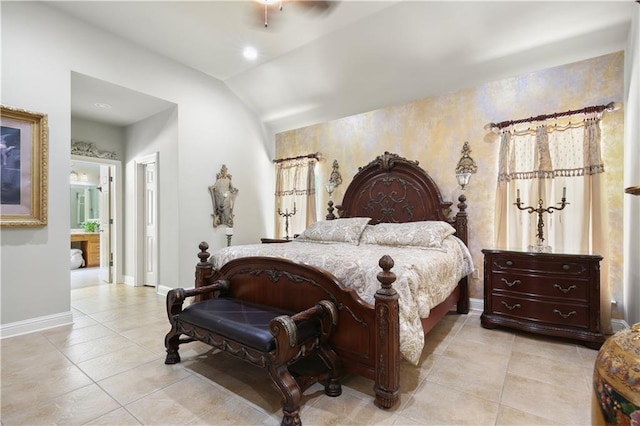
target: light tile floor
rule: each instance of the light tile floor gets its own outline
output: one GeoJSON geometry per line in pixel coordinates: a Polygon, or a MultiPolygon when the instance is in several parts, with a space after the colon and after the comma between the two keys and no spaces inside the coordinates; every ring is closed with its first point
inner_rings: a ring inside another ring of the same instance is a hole
{"type": "MultiPolygon", "coordinates": [[[[75,325],[1,340],[1,420],[3,425],[138,425],[233,425],[280,424],[281,416],[279,397],[264,371],[196,342],[181,347],[182,364],[164,365],[163,339],[169,328],[163,297],[156,294],[153,288],[135,288],[124,285],[79,286],[70,292],[75,325]]],[[[319,384],[310,388],[304,396],[301,418],[304,425],[463,425],[586,425],[590,423],[591,375],[597,351],[571,343],[505,330],[487,330],[480,327],[479,312],[466,315],[449,315],[429,335],[419,366],[401,362],[401,402],[387,412],[374,407],[371,380],[349,375],[343,382],[343,394],[336,398],[325,397],[319,384]]]]}

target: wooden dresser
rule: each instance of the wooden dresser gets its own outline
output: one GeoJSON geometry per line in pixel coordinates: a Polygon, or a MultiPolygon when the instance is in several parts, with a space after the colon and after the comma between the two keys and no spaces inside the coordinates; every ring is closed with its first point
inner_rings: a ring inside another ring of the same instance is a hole
{"type": "Polygon", "coordinates": [[[85,262],[85,266],[88,267],[100,266],[100,233],[71,233],[71,243],[79,243],[80,248],[82,251],[85,262]]]}
{"type": "Polygon", "coordinates": [[[601,332],[599,323],[600,307],[600,272],[599,263],[603,258],[598,255],[583,255],[527,252],[484,249],[484,311],[481,317],[481,324],[486,328],[493,328],[503,326],[548,335],[578,340],[590,347],[599,348],[606,338],[601,332]]]}

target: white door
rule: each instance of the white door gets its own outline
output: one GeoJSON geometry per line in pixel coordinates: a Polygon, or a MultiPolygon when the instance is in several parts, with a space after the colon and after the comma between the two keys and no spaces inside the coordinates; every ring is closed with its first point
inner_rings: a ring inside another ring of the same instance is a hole
{"type": "Polygon", "coordinates": [[[112,181],[111,166],[107,165],[100,165],[100,193],[99,197],[100,239],[100,257],[99,280],[108,283],[112,283],[112,265],[111,234],[111,229],[113,220],[111,200],[112,190],[112,181]]]}
{"type": "Polygon", "coordinates": [[[157,261],[158,257],[157,228],[157,188],[156,163],[146,163],[144,166],[144,242],[144,285],[156,287],[158,283],[158,268],[157,261]]]}

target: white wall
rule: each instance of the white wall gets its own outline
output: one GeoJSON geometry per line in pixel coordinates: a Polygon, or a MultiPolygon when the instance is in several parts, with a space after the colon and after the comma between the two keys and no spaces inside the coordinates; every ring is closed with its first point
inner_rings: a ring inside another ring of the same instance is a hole
{"type": "Polygon", "coordinates": [[[68,189],[70,125],[70,81],[72,72],[77,72],[172,102],[177,105],[177,145],[160,147],[161,168],[161,186],[168,180],[173,183],[168,196],[173,212],[161,214],[172,220],[169,229],[160,229],[160,239],[166,237],[174,248],[164,260],[167,264],[165,286],[192,286],[198,242],[208,239],[213,249],[225,246],[224,230],[213,230],[210,221],[211,205],[207,188],[213,181],[222,164],[226,163],[240,192],[236,206],[236,233],[234,243],[259,241],[260,236],[269,235],[271,217],[264,218],[265,207],[271,204],[273,183],[272,164],[273,140],[265,138],[265,130],[255,117],[223,83],[169,60],[139,48],[115,36],[98,30],[65,15],[43,3],[27,2],[3,2],[1,20],[2,104],[49,114],[48,226],[40,228],[1,229],[1,322],[5,332],[8,324],[24,321],[41,321],[44,327],[48,317],[70,312],[69,242],[69,206],[68,189]]]}
{"type": "MultiPolygon", "coordinates": [[[[179,223],[178,180],[174,178],[179,175],[178,166],[178,115],[177,108],[171,108],[128,127],[126,131],[127,138],[126,149],[126,163],[125,172],[127,185],[125,191],[125,253],[134,253],[137,245],[136,210],[137,201],[135,196],[139,193],[134,186],[135,178],[135,160],[159,152],[157,165],[158,177],[158,219],[160,234],[158,238],[159,245],[158,252],[159,257],[158,284],[164,287],[176,287],[179,281],[177,263],[179,248],[178,227],[173,225],[179,223]]],[[[124,272],[128,282],[134,282],[136,264],[133,256],[125,256],[124,272]]]]}
{"type": "MultiPolygon", "coordinates": [[[[640,7],[636,7],[628,42],[625,52],[625,93],[626,97],[625,108],[625,175],[624,179],[625,187],[640,185],[640,7]]],[[[625,318],[629,324],[640,323],[640,196],[625,195],[625,210],[624,215],[625,239],[624,243],[625,251],[625,318]]]]}

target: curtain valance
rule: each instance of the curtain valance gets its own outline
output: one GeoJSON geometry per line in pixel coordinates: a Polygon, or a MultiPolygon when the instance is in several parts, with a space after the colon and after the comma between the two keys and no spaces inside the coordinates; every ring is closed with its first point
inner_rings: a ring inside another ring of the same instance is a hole
{"type": "Polygon", "coordinates": [[[512,126],[502,129],[500,139],[499,168],[498,181],[508,181],[518,179],[551,179],[557,177],[568,177],[598,174],[604,172],[600,146],[600,116],[596,115],[577,122],[573,121],[565,125],[551,124],[545,123],[534,128],[519,128],[512,126]]]}

